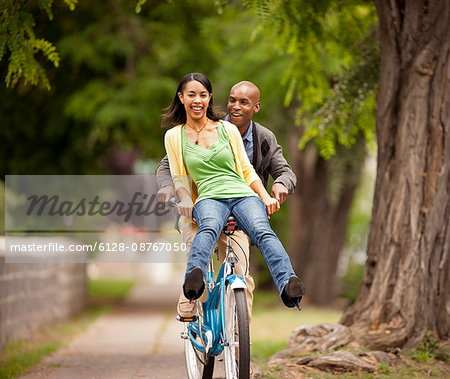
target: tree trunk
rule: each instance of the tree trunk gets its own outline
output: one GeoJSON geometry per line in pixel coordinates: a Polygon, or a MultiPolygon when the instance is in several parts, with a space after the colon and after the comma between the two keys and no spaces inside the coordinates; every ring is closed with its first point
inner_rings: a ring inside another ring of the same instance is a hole
{"type": "Polygon", "coordinates": [[[426,329],[431,330],[438,339],[449,339],[450,323],[450,278],[449,274],[450,228],[450,6],[450,0],[414,1],[389,1],[375,0],[380,22],[381,65],[376,123],[378,146],[378,167],[365,276],[358,299],[345,313],[341,322],[356,329],[371,330],[366,334],[360,334],[361,341],[369,347],[384,348],[396,346],[415,347],[422,341],[426,329]]]}
{"type": "Polygon", "coordinates": [[[338,151],[336,156],[327,161],[319,156],[315,147],[311,146],[300,152],[297,145],[302,132],[297,128],[289,133],[289,150],[290,162],[297,177],[297,187],[294,195],[290,197],[289,210],[291,232],[289,240],[289,250],[295,271],[304,281],[309,302],[318,305],[331,305],[338,295],[339,288],[337,274],[338,263],[340,254],[345,244],[349,212],[354,193],[361,175],[361,171],[364,160],[364,144],[361,142],[349,150],[338,151]],[[332,177],[346,178],[342,181],[333,192],[331,187],[332,177]],[[362,159],[349,159],[356,152],[362,159]],[[339,161],[339,165],[333,164],[339,161]]]}

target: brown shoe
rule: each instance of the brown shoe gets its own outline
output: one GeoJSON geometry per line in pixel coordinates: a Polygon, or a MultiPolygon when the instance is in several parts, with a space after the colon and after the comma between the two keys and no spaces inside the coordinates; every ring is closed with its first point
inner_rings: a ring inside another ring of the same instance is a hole
{"type": "Polygon", "coordinates": [[[181,293],[177,306],[177,311],[180,316],[184,318],[189,318],[194,316],[197,312],[197,302],[196,300],[190,301],[182,294],[181,293]]]}

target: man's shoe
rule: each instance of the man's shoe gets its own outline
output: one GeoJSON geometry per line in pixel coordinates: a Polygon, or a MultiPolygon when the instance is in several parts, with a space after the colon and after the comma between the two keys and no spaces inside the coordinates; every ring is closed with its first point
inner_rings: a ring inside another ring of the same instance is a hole
{"type": "Polygon", "coordinates": [[[296,276],[294,275],[290,277],[288,282],[284,288],[281,297],[285,305],[290,308],[297,307],[300,311],[300,307],[299,305],[305,292],[305,288],[303,282],[296,276]]]}
{"type": "Polygon", "coordinates": [[[192,301],[189,301],[184,295],[180,295],[180,297],[177,306],[177,311],[179,316],[183,318],[190,318],[196,315],[197,311],[197,302],[196,300],[192,301]]]}
{"type": "Polygon", "coordinates": [[[195,267],[187,276],[183,285],[183,292],[185,297],[190,301],[198,299],[202,294],[205,288],[205,284],[203,278],[203,272],[199,267],[195,267]]]}

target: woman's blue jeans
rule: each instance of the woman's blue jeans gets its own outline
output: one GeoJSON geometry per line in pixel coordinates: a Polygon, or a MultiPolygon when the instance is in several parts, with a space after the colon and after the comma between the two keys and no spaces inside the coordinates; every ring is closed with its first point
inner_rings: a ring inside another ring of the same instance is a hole
{"type": "Polygon", "coordinates": [[[203,271],[205,282],[209,263],[211,259],[214,247],[217,242],[230,214],[234,215],[240,227],[260,250],[272,276],[280,296],[290,277],[295,274],[287,253],[278,237],[271,228],[267,215],[266,207],[259,197],[255,196],[227,199],[204,199],[195,204],[193,211],[193,215],[198,225],[198,229],[191,246],[185,278],[196,267],[200,267],[203,271]]]}

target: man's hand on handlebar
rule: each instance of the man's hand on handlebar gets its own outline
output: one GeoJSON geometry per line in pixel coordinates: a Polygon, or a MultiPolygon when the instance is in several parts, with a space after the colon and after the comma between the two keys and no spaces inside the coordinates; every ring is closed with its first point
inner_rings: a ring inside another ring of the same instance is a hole
{"type": "Polygon", "coordinates": [[[175,188],[172,186],[168,186],[161,188],[157,193],[157,198],[158,202],[166,204],[165,205],[165,209],[168,209],[168,203],[169,199],[175,197],[176,195],[175,188]]]}
{"type": "Polygon", "coordinates": [[[188,218],[192,220],[192,216],[193,204],[191,199],[189,198],[188,198],[178,202],[178,206],[177,209],[179,214],[188,218]]]}
{"type": "Polygon", "coordinates": [[[171,196],[173,197],[166,200],[168,201],[170,206],[174,206],[175,204],[177,205],[177,209],[179,214],[188,218],[192,220],[193,202],[190,194],[187,190],[186,188],[182,187],[183,188],[179,188],[176,192],[176,196],[177,196],[179,200],[178,202],[172,200],[176,197],[175,196],[171,196]]]}

